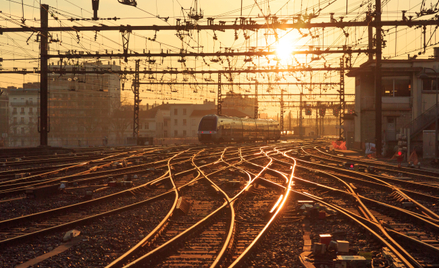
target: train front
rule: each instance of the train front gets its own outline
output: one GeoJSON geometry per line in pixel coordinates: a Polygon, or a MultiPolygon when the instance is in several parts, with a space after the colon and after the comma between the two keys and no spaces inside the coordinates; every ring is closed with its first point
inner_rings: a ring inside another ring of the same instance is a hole
{"type": "Polygon", "coordinates": [[[218,117],[215,115],[205,115],[201,120],[199,124],[198,133],[198,138],[201,143],[207,143],[214,142],[218,141],[218,132],[217,127],[218,117]]]}

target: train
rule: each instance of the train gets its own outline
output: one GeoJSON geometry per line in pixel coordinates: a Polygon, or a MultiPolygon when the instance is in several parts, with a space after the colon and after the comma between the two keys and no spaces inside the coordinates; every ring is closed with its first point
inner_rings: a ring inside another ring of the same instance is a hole
{"type": "Polygon", "coordinates": [[[209,115],[205,115],[200,121],[198,129],[198,140],[202,143],[238,142],[265,141],[271,140],[276,141],[281,137],[279,122],[271,119],[259,119],[243,118],[227,116],[221,116],[213,114],[209,115]]]}

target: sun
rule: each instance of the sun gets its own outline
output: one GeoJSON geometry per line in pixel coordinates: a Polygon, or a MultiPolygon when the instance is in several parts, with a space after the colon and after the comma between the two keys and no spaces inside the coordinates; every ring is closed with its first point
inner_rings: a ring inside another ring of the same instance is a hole
{"type": "Polygon", "coordinates": [[[278,59],[280,59],[281,63],[286,64],[292,57],[293,48],[293,44],[291,40],[287,39],[280,39],[276,45],[275,46],[275,52],[278,59]]]}

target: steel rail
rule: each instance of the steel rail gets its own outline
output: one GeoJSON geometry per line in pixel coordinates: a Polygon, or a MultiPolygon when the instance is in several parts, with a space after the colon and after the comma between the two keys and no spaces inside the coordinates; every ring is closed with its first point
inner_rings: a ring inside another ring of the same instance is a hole
{"type": "MultiPolygon", "coordinates": [[[[192,233],[203,224],[207,224],[209,220],[219,213],[229,205],[230,205],[231,209],[231,218],[235,218],[235,214],[231,204],[233,204],[234,200],[227,199],[225,203],[220,207],[207,216],[190,227],[181,233],[177,235],[160,246],[156,248],[139,258],[124,267],[144,267],[153,255],[161,252],[172,246],[172,244],[182,240],[186,238],[190,233],[192,233]]],[[[206,176],[210,176],[214,174],[224,170],[230,167],[238,164],[238,163],[230,165],[226,168],[221,168],[207,175],[205,175],[200,168],[193,163],[200,174],[203,174],[203,177],[197,178],[198,181],[206,176]]],[[[228,247],[223,246],[212,265],[217,265],[228,247]]],[[[230,241],[233,234],[233,228],[229,228],[229,232],[226,238],[226,241],[230,241]]],[[[251,184],[249,183],[237,196],[246,190],[251,184]]],[[[185,185],[187,185],[192,183],[196,180],[192,180],[185,185]]],[[[106,267],[109,268],[114,267],[110,265],[106,267]]],[[[214,164],[219,162],[217,160],[214,164]]],[[[221,189],[217,186],[218,190],[221,189]]],[[[228,245],[225,242],[224,245],[228,245]]],[[[113,266],[118,268],[119,266],[113,266]]],[[[227,197],[227,195],[224,196],[227,197]]]]}
{"type": "MultiPolygon", "coordinates": [[[[287,200],[290,192],[293,181],[294,172],[296,164],[295,162],[291,167],[291,174],[289,180],[288,186],[286,188],[285,197],[284,195],[280,204],[277,208],[268,222],[257,236],[252,242],[244,251],[229,267],[233,267],[242,266],[245,262],[247,258],[256,248],[262,242],[263,238],[267,235],[268,231],[273,225],[273,224],[287,200]]],[[[264,153],[266,157],[270,159],[270,161],[259,174],[267,170],[270,165],[272,164],[273,160],[268,154],[269,153],[264,153]]]]}
{"type": "MultiPolygon", "coordinates": [[[[396,246],[402,253],[405,256],[409,259],[411,263],[417,267],[422,267],[410,254],[406,252],[404,248],[403,248],[392,238],[390,236],[387,232],[385,228],[373,217],[374,221],[369,221],[372,223],[378,228],[379,228],[382,233],[390,240],[392,244],[396,246]]],[[[327,186],[312,182],[308,181],[310,183],[324,187],[327,189],[332,189],[330,190],[336,191],[352,196],[356,198],[363,198],[363,197],[351,192],[348,192],[337,189],[327,186]]],[[[426,223],[428,223],[432,225],[432,226],[439,227],[436,224],[429,221],[424,218],[418,217],[421,220],[426,223]]],[[[418,216],[414,215],[408,211],[403,210],[399,209],[400,211],[410,215],[413,216],[417,217],[418,216]]],[[[279,187],[285,188],[285,187],[274,182],[270,183],[279,187]]],[[[312,195],[307,194],[303,193],[303,195],[314,198],[314,196],[312,195]]],[[[321,199],[314,199],[322,204],[323,200],[321,199]]],[[[393,252],[398,255],[402,254],[398,251],[393,252]]],[[[364,209],[368,210],[366,206],[365,207],[363,203],[364,209]]],[[[283,161],[276,159],[274,160],[278,161],[283,162],[283,161]]],[[[285,162],[285,164],[290,164],[286,162],[285,162]]],[[[294,177],[298,180],[299,178],[294,177]]],[[[325,172],[319,171],[323,173],[325,172]]],[[[413,267],[411,266],[409,265],[409,267],[413,267]]],[[[401,258],[404,259],[406,258],[401,258]]]]}
{"type": "MultiPolygon", "coordinates": [[[[374,166],[378,166],[390,168],[391,168],[392,171],[404,172],[402,173],[414,176],[420,176],[420,174],[413,173],[413,169],[411,168],[404,167],[398,168],[395,170],[396,166],[391,164],[388,164],[377,161],[370,160],[364,161],[362,161],[348,157],[343,157],[335,155],[330,154],[321,150],[317,148],[312,148],[323,154],[333,158],[341,159],[346,161],[348,159],[353,162],[360,163],[365,166],[373,164],[374,166]]],[[[426,170],[416,170],[420,172],[429,174],[430,175],[421,174],[421,176],[437,181],[439,177],[439,172],[437,172],[426,170]]]]}
{"type": "Polygon", "coordinates": [[[29,238],[48,233],[63,229],[68,227],[87,222],[91,220],[110,215],[115,213],[119,213],[126,210],[131,209],[138,206],[143,205],[161,198],[167,196],[171,192],[167,192],[160,194],[143,201],[138,202],[119,208],[108,211],[94,215],[72,221],[58,225],[39,230],[34,232],[18,236],[10,238],[0,241],[0,248],[6,247],[13,243],[20,242],[18,241],[29,239],[29,238]]]}
{"type": "MultiPolygon", "coordinates": [[[[427,213],[430,217],[435,219],[439,219],[439,215],[429,209],[417,201],[410,197],[399,188],[383,180],[377,178],[373,176],[367,175],[366,174],[350,170],[346,170],[344,169],[342,170],[338,168],[320,164],[316,163],[311,164],[319,166],[323,166],[327,169],[333,170],[344,173],[350,174],[354,174],[358,176],[368,178],[379,182],[383,184],[383,185],[396,192],[402,197],[412,202],[421,209],[427,213]]],[[[302,161],[306,162],[307,161],[301,160],[302,161]]]]}
{"type": "MultiPolygon", "coordinates": [[[[424,222],[430,225],[435,228],[439,228],[436,222],[439,222],[439,220],[433,219],[427,215],[417,213],[404,209],[385,203],[375,200],[356,194],[361,199],[369,202],[373,202],[379,205],[387,207],[398,211],[406,214],[424,222]]],[[[330,190],[349,195],[352,195],[352,192],[342,190],[328,186],[315,182],[307,180],[297,177],[294,178],[300,181],[330,190]]],[[[343,182],[344,181],[340,179],[334,175],[318,169],[319,172],[328,176],[334,177],[343,182]]],[[[273,159],[277,161],[286,165],[289,165],[290,163],[275,158],[273,159]]],[[[314,170],[314,169],[303,167],[298,166],[296,167],[308,170],[314,170]]]]}
{"type": "Polygon", "coordinates": [[[175,196],[174,197],[174,202],[166,216],[162,220],[151,232],[133,247],[121,256],[105,267],[122,267],[124,262],[136,252],[139,247],[147,245],[153,242],[150,240],[155,240],[156,235],[166,226],[170,218],[173,214],[175,210],[178,199],[179,193],[177,188],[175,185],[171,172],[171,168],[170,161],[175,157],[182,153],[187,152],[185,151],[175,155],[168,160],[168,169],[167,173],[170,180],[174,188],[167,192],[173,192],[175,196]]]}

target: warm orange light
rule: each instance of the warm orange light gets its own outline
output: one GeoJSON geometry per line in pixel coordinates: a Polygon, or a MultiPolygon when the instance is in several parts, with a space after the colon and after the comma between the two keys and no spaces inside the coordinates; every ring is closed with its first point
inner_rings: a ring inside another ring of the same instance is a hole
{"type": "Polygon", "coordinates": [[[275,45],[275,49],[277,58],[281,60],[283,64],[286,64],[292,57],[293,48],[293,44],[291,40],[290,39],[282,38],[284,39],[280,39],[278,44],[275,45]]]}
{"type": "Polygon", "coordinates": [[[272,208],[269,213],[273,213],[275,210],[279,205],[282,200],[283,196],[284,195],[281,195],[276,203],[272,208]]]}

